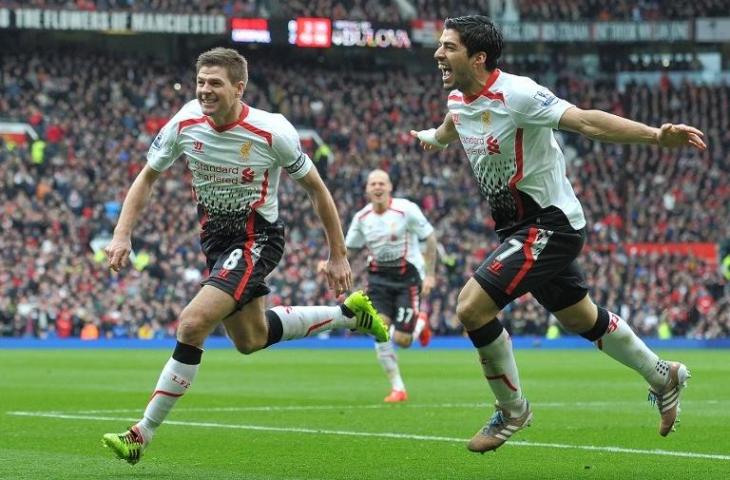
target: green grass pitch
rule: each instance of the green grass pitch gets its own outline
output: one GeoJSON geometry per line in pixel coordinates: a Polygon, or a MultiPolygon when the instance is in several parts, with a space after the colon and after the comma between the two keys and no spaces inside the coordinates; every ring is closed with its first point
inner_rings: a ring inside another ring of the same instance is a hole
{"type": "Polygon", "coordinates": [[[665,358],[683,360],[694,374],[684,396],[679,430],[664,439],[657,434],[658,412],[646,402],[646,386],[636,374],[595,351],[517,350],[524,392],[533,404],[534,422],[495,453],[480,455],[468,452],[464,444],[491,414],[491,396],[473,351],[417,349],[397,352],[411,400],[402,406],[381,404],[389,388],[372,351],[275,349],[243,357],[231,349],[206,351],[200,372],[187,395],[181,399],[139,464],[134,467],[116,459],[101,444],[102,433],[122,431],[140,415],[170,350],[0,350],[0,479],[419,479],[730,479],[730,353],[718,350],[662,352],[665,358]]]}

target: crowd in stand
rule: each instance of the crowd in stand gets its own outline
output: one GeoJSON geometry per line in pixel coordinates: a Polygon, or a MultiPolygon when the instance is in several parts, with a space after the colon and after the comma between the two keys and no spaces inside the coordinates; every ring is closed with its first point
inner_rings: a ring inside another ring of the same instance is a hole
{"type": "Polygon", "coordinates": [[[277,1],[270,0],[268,6],[272,15],[279,18],[312,17],[323,17],[338,20],[367,20],[377,22],[385,22],[404,21],[396,1],[391,0],[318,0],[314,1],[304,0],[277,1]]]}
{"type": "MultiPolygon", "coordinates": [[[[173,335],[179,311],[196,291],[206,268],[198,245],[198,225],[184,162],[180,161],[163,177],[134,234],[135,266],[118,275],[110,273],[99,250],[112,231],[125,192],[144,163],[145,152],[161,125],[194,94],[189,65],[165,66],[128,57],[49,53],[24,55],[5,52],[0,60],[0,116],[30,123],[42,140],[28,145],[0,144],[0,251],[0,334],[16,336],[151,337],[173,335]]],[[[585,208],[590,225],[589,246],[581,259],[597,301],[622,314],[642,334],[657,335],[663,327],[678,335],[703,338],[730,336],[730,302],[714,265],[700,257],[665,254],[642,255],[620,248],[626,242],[716,242],[729,237],[730,87],[685,84],[631,85],[622,93],[610,82],[591,81],[559,70],[541,79],[559,95],[584,108],[595,107],[657,125],[668,120],[692,123],[706,132],[711,149],[701,154],[689,150],[667,151],[651,147],[603,145],[560,133],[568,164],[568,173],[585,208]]],[[[314,128],[332,150],[327,155],[306,144],[331,190],[346,227],[355,211],[364,205],[364,181],[369,170],[379,167],[390,171],[397,194],[418,202],[437,230],[441,247],[437,288],[423,304],[437,334],[462,334],[454,313],[459,289],[496,243],[487,203],[481,199],[461,149],[455,145],[438,154],[424,154],[408,135],[408,130],[436,125],[444,116],[445,100],[436,69],[432,75],[396,69],[381,70],[318,66],[289,59],[285,68],[265,57],[250,57],[251,76],[244,101],[256,107],[281,112],[297,126],[314,128]]],[[[286,257],[270,278],[272,304],[315,304],[336,302],[316,271],[316,262],[325,256],[323,234],[302,189],[284,176],[280,190],[280,215],[288,225],[286,257]]],[[[527,295],[503,312],[503,320],[515,334],[543,335],[552,319],[527,295]]],[[[363,256],[352,260],[357,285],[365,284],[363,256]]]]}
{"type": "Polygon", "coordinates": [[[700,0],[692,2],[679,2],[663,0],[516,0],[521,20],[526,21],[632,21],[637,22],[659,20],[684,20],[699,17],[710,17],[727,16],[730,11],[730,0],[700,0]]]}
{"type": "Polygon", "coordinates": [[[21,8],[41,8],[88,11],[123,11],[153,13],[202,14],[224,14],[230,16],[258,16],[257,0],[226,0],[222,1],[216,0],[27,0],[23,1],[11,0],[0,0],[0,7],[21,8]]]}
{"type": "Polygon", "coordinates": [[[507,11],[514,12],[504,17],[510,20],[535,21],[627,21],[685,20],[700,17],[712,17],[727,16],[730,11],[730,0],[698,0],[691,2],[660,0],[497,0],[495,7],[492,11],[484,0],[410,0],[401,4],[394,0],[198,0],[0,0],[0,7],[48,8],[99,11],[163,12],[193,14],[223,14],[227,16],[293,18],[299,16],[313,16],[340,19],[388,22],[404,22],[412,18],[437,19],[477,13],[501,16],[507,11]]]}

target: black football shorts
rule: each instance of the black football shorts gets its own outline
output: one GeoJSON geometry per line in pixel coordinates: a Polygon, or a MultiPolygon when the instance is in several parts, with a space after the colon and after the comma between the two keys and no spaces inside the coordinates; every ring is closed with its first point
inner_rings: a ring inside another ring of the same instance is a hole
{"type": "Polygon", "coordinates": [[[285,243],[284,224],[279,221],[272,224],[264,221],[257,216],[256,224],[252,234],[245,233],[238,236],[225,238],[207,239],[206,244],[216,246],[208,250],[206,257],[210,276],[201,283],[205,285],[212,285],[231,295],[237,303],[239,309],[255,298],[267,295],[270,291],[265,280],[271,271],[277,266],[283,255],[285,243]]]}
{"type": "Polygon", "coordinates": [[[421,279],[416,269],[408,263],[408,268],[405,273],[381,272],[370,272],[368,278],[368,285],[367,292],[374,306],[379,313],[389,318],[397,331],[408,333],[412,333],[415,327],[420,305],[421,279]]]}
{"type": "Polygon", "coordinates": [[[518,228],[503,240],[499,247],[488,256],[473,275],[475,279],[496,303],[501,309],[515,299],[528,292],[532,294],[538,302],[551,312],[559,311],[580,301],[588,292],[584,274],[576,260],[585,242],[585,230],[562,229],[558,231],[549,230],[548,227],[533,224],[518,228]]]}

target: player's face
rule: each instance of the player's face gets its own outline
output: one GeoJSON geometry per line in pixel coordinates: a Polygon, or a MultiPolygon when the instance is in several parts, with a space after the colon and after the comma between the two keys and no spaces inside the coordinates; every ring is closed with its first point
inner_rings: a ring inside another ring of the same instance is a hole
{"type": "Polygon", "coordinates": [[[227,117],[230,112],[235,110],[236,105],[238,104],[243,93],[243,82],[231,83],[225,68],[220,66],[202,66],[197,74],[197,79],[196,96],[201,106],[203,113],[214,118],[223,119],[227,117]]]}
{"type": "Polygon", "coordinates": [[[443,88],[447,90],[457,89],[463,92],[470,87],[475,77],[475,58],[478,54],[468,57],[466,46],[462,44],[458,31],[451,29],[445,29],[442,33],[439,42],[439,46],[434,54],[438,67],[442,73],[443,88]]]}
{"type": "Polygon", "coordinates": [[[392,190],[392,185],[387,175],[385,174],[376,172],[370,175],[366,186],[366,191],[369,201],[376,205],[386,205],[390,201],[390,197],[392,190]]]}

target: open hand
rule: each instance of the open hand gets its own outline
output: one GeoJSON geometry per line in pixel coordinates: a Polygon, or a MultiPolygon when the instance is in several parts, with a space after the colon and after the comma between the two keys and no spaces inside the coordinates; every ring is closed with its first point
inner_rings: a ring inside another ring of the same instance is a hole
{"type": "Polygon", "coordinates": [[[685,146],[691,146],[696,148],[701,151],[706,150],[707,146],[703,140],[704,134],[699,130],[693,127],[682,124],[678,124],[665,123],[661,127],[657,136],[657,141],[660,146],[664,147],[673,148],[685,146]]]}

